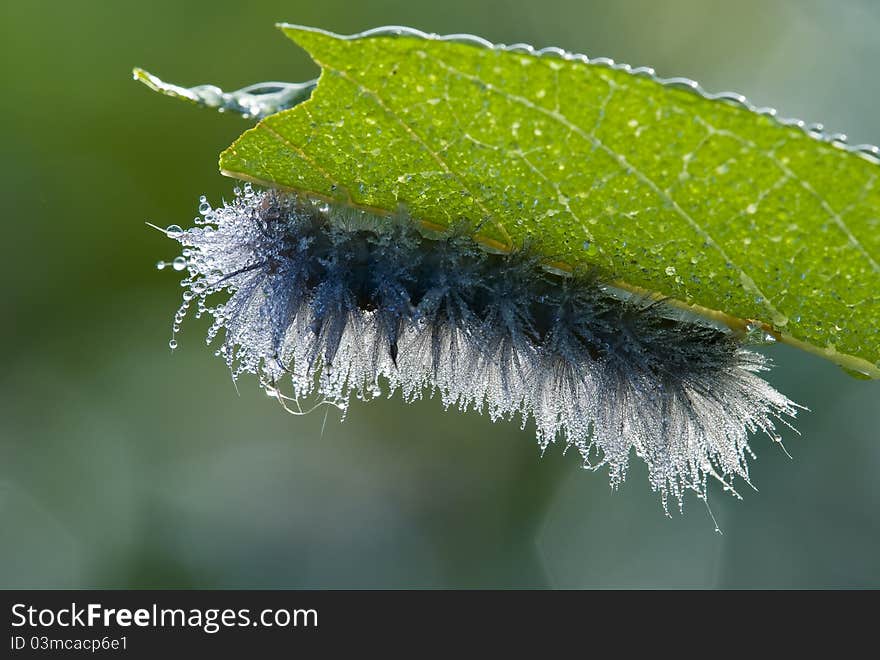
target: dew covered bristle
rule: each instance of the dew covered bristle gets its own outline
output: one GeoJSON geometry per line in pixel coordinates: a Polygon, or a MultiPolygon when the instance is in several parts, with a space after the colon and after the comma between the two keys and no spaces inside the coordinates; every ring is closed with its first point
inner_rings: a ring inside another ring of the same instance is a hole
{"type": "Polygon", "coordinates": [[[537,251],[527,246],[509,254],[492,254],[475,244],[466,225],[428,236],[405,214],[387,218],[273,191],[256,191],[246,184],[231,201],[215,209],[202,197],[195,227],[184,230],[174,225],[165,232],[183,246],[183,254],[166,266],[186,268],[183,302],[174,318],[172,348],[182,321],[190,310],[213,317],[206,341],[219,340],[219,352],[235,376],[256,374],[264,388],[288,407],[315,398],[345,410],[352,396],[367,399],[400,391],[405,401],[436,395],[446,407],[487,412],[493,420],[519,418],[523,426],[533,419],[540,449],[557,442],[578,450],[587,468],[607,468],[614,487],[624,480],[632,453],[647,463],[650,482],[666,504],[670,495],[680,503],[688,489],[705,499],[710,476],[732,492],[736,476],[748,482],[749,434],[760,431],[778,442],[777,424],[795,416],[799,407],[758,376],[770,366],[766,357],[744,348],[731,332],[685,316],[665,302],[624,295],[607,287],[596,273],[584,272],[565,277],[544,268],[537,251]]]}

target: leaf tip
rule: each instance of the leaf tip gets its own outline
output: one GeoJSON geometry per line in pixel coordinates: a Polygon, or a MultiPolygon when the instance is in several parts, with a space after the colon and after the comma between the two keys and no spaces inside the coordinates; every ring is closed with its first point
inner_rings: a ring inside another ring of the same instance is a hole
{"type": "Polygon", "coordinates": [[[138,67],[132,67],[132,79],[145,85],[153,91],[161,92],[162,88],[165,84],[161,79],[142,68],[138,67]]]}
{"type": "Polygon", "coordinates": [[[201,104],[205,103],[205,99],[198,95],[195,88],[186,88],[166,82],[142,68],[135,66],[132,70],[132,78],[137,81],[143,84],[152,91],[174,98],[180,99],[195,104],[201,104]]]}

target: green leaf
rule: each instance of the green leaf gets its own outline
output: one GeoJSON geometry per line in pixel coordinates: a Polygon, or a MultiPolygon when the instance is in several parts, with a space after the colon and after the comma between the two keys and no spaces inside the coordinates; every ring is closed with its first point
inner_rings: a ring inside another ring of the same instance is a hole
{"type": "Polygon", "coordinates": [[[638,71],[557,51],[536,53],[520,47],[492,47],[475,39],[439,38],[408,31],[395,35],[380,31],[349,38],[303,27],[284,25],[284,33],[310,53],[323,72],[309,100],[264,119],[221,155],[220,168],[227,175],[393,215],[402,206],[427,225],[444,226],[463,217],[477,224],[476,239],[495,248],[510,249],[532,236],[551,264],[561,268],[597,266],[623,288],[665,295],[741,330],[750,327],[819,354],[857,372],[880,378],[880,169],[871,154],[749,108],[741,98],[711,99],[699,89],[681,89],[688,81],[658,81],[649,70],[638,71]]]}

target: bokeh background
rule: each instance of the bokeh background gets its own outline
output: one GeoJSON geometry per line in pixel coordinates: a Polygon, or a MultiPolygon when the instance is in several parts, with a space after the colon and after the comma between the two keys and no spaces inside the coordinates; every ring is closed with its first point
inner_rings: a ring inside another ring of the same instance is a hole
{"type": "Polygon", "coordinates": [[[332,413],[295,418],[286,414],[248,379],[235,391],[223,364],[203,345],[204,324],[186,321],[176,353],[168,350],[171,317],[179,302],[178,273],[154,270],[156,260],[175,256],[174,244],[143,224],[185,224],[195,215],[198,195],[229,196],[233,183],[217,174],[216,157],[249,123],[159,97],[129,79],[134,64],[182,84],[211,82],[230,89],[261,80],[306,80],[318,72],[309,59],[272,27],[277,20],[299,22],[347,33],[385,24],[405,24],[436,32],[472,32],[496,41],[553,45],[697,78],[710,90],[734,89],[792,115],[848,132],[853,140],[879,143],[880,5],[872,0],[512,1],[289,0],[278,2],[152,0],[148,2],[32,0],[2,3],[0,10],[0,109],[3,246],[0,339],[0,587],[791,587],[880,586],[880,383],[857,382],[827,362],[783,347],[769,348],[778,365],[771,382],[813,411],[798,422],[804,437],[786,437],[793,461],[763,438],[754,440],[753,478],[761,493],[746,491],[742,502],[716,492],[710,501],[725,535],[717,535],[703,505],[694,499],[667,519],[638,464],[622,489],[611,492],[604,474],[584,473],[576,456],[553,449],[540,458],[531,433],[471,414],[444,414],[435,400],[405,407],[398,399],[353,405],[344,424],[332,413]]]}

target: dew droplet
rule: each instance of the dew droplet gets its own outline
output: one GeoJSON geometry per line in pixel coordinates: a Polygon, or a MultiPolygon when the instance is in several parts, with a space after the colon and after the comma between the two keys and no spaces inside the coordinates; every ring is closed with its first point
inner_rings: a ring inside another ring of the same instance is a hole
{"type": "Polygon", "coordinates": [[[180,237],[183,233],[182,228],[178,225],[173,224],[166,227],[165,231],[166,235],[170,238],[176,238],[180,237]]]}
{"type": "Polygon", "coordinates": [[[175,257],[171,264],[174,270],[178,271],[182,271],[187,265],[187,261],[185,257],[179,256],[175,257]]]}
{"type": "Polygon", "coordinates": [[[158,270],[162,270],[168,265],[166,262],[162,261],[158,261],[156,264],[156,269],[158,270]]]}
{"type": "Polygon", "coordinates": [[[171,339],[168,344],[170,349],[173,350],[177,348],[178,344],[177,340],[175,339],[171,339]]]}

